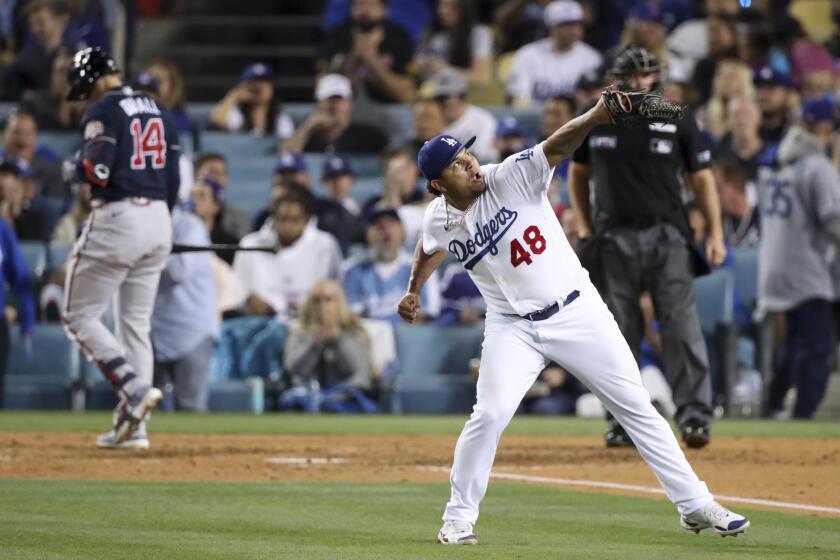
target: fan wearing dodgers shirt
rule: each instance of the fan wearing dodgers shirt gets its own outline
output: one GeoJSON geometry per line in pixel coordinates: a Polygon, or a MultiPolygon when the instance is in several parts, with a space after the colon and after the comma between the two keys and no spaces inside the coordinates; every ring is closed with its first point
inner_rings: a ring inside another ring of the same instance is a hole
{"type": "Polygon", "coordinates": [[[594,108],[563,126],[543,142],[495,164],[481,166],[468,150],[475,138],[463,142],[444,133],[426,142],[418,155],[418,163],[435,198],[428,206],[424,219],[422,240],[418,243],[407,292],[397,308],[402,318],[413,323],[419,310],[419,290],[449,252],[464,266],[478,287],[488,306],[477,392],[477,402],[457,442],[451,474],[451,496],[445,509],[438,541],[445,544],[476,544],[473,528],[487,486],[499,439],[528,389],[548,362],[555,362],[581,380],[624,425],[679,512],[682,527],[696,532],[708,528],[723,536],[743,533],[750,521],[718,504],[688,463],[667,421],[654,410],[632,353],[613,318],[566,239],[546,195],[553,167],[571,154],[595,125],[612,122],[602,98],[594,108]]]}

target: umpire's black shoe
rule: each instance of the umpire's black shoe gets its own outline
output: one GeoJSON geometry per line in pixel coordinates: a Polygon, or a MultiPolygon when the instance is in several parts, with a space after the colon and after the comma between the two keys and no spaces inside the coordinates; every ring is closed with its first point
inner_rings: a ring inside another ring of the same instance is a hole
{"type": "Polygon", "coordinates": [[[681,429],[683,439],[688,448],[699,449],[705,447],[710,441],[710,428],[708,424],[697,420],[689,420],[681,429]]]}
{"type": "Polygon", "coordinates": [[[608,431],[604,435],[605,443],[608,448],[631,448],[636,446],[623,427],[617,423],[610,423],[608,431]]]}

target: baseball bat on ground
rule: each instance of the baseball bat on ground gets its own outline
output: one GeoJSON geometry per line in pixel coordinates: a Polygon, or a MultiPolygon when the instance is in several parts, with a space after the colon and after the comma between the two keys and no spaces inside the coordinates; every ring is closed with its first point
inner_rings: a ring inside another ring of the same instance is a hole
{"type": "Polygon", "coordinates": [[[205,251],[236,251],[263,252],[276,253],[275,247],[245,247],[235,244],[221,244],[199,245],[173,244],[171,252],[174,253],[200,252],[205,251]]]}

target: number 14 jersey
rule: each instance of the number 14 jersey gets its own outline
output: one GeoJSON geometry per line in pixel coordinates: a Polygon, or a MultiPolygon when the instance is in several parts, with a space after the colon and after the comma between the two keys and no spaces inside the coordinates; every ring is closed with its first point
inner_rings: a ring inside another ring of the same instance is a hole
{"type": "Polygon", "coordinates": [[[179,186],[179,164],[180,148],[175,126],[165,109],[150,97],[125,87],[111,89],[85,109],[81,123],[85,143],[77,170],[80,180],[92,184],[92,197],[110,201],[131,197],[143,197],[168,201],[170,208],[176,200],[179,186]]]}
{"type": "Polygon", "coordinates": [[[432,201],[426,211],[423,224],[423,250],[427,255],[445,249],[464,266],[484,297],[489,312],[523,315],[540,310],[564,298],[572,291],[581,287],[586,274],[565,235],[547,197],[552,171],[544,154],[542,144],[510,156],[501,163],[480,166],[487,187],[465,214],[450,205],[448,209],[442,196],[432,201]]]}

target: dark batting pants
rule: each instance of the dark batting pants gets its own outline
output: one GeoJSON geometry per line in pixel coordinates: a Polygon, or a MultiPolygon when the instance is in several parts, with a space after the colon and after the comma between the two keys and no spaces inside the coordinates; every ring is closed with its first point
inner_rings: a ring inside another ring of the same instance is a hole
{"type": "Polygon", "coordinates": [[[774,376],[769,389],[769,405],[771,410],[779,411],[783,409],[785,395],[792,386],[797,387],[797,398],[793,413],[795,418],[812,418],[825,394],[830,372],[830,366],[835,337],[834,332],[832,302],[813,298],[785,312],[785,335],[783,345],[777,350],[774,376]]]}
{"type": "Polygon", "coordinates": [[[708,424],[712,422],[711,387],[707,349],[696,311],[693,284],[692,256],[684,238],[677,228],[669,224],[659,224],[640,230],[617,228],[605,232],[600,251],[601,283],[599,287],[623,334],[638,361],[645,326],[639,303],[641,293],[647,290],[651,294],[662,340],[662,358],[665,376],[673,392],[673,399],[677,409],[675,420],[680,427],[693,420],[708,424]]]}

